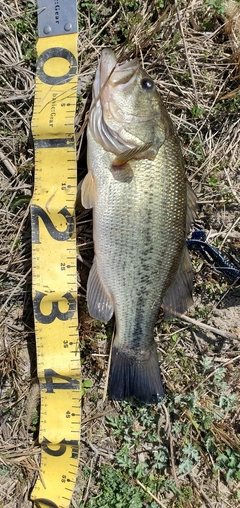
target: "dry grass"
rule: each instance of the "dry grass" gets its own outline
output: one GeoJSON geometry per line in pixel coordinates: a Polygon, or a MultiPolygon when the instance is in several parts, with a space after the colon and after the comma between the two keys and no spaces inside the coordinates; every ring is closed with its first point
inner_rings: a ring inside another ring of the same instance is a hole
{"type": "MultiPolygon", "coordinates": [[[[221,397],[239,393],[240,381],[239,369],[240,299],[238,286],[231,287],[195,254],[193,261],[195,272],[195,306],[188,316],[233,334],[234,340],[180,321],[165,323],[160,316],[156,329],[156,335],[167,394],[165,412],[157,408],[148,408],[144,424],[143,419],[144,410],[137,406],[103,401],[108,359],[106,339],[111,337],[113,326],[96,323],[88,316],[85,301],[85,290],[88,271],[92,260],[92,241],[91,214],[81,210],[78,214],[80,336],[83,360],[83,378],[92,380],[92,388],[83,396],[82,448],[78,481],[72,506],[91,507],[118,506],[114,498],[106,504],[106,495],[101,478],[107,466],[126,483],[129,474],[130,495],[138,492],[142,503],[130,506],[164,506],[169,508],[208,507],[215,508],[236,507],[240,501],[236,476],[227,481],[224,469],[214,469],[217,455],[227,450],[239,454],[240,408],[238,399],[217,419],[213,412],[221,397]],[[189,473],[179,472],[184,443],[188,441],[199,450],[199,459],[189,473]],[[147,463],[147,474],[154,470],[160,487],[150,488],[144,476],[137,476],[136,464],[147,463]],[[130,436],[130,456],[135,468],[132,473],[120,465],[119,456],[127,442],[126,436],[130,436]],[[151,456],[165,446],[170,457],[167,466],[155,471],[151,456]],[[163,487],[159,475],[174,483],[181,495],[163,487]],[[206,448],[206,431],[214,440],[216,451],[206,448]],[[195,392],[199,396],[195,404],[186,401],[195,392]],[[208,430],[203,426],[207,413],[211,416],[208,430]],[[157,439],[151,444],[148,437],[152,431],[157,439]],[[116,429],[109,417],[116,418],[116,429]],[[176,424],[180,429],[176,435],[176,424]]],[[[240,258],[240,222],[239,218],[240,174],[239,170],[240,150],[240,69],[239,64],[240,30],[234,2],[228,2],[225,14],[216,11],[225,2],[197,0],[166,2],[163,9],[157,1],[132,1],[110,2],[80,2],[80,15],[78,108],[76,118],[80,180],[86,171],[86,154],[85,121],[90,102],[91,85],[102,47],[112,45],[121,60],[138,55],[146,69],[154,78],[174,121],[181,139],[188,176],[196,192],[199,204],[198,223],[207,231],[209,240],[236,260],[240,258]]],[[[29,211],[28,206],[33,184],[33,154],[30,133],[34,86],[36,23],[34,2],[0,0],[1,25],[0,30],[0,92],[1,96],[0,141],[0,356],[1,375],[0,454],[0,508],[30,507],[29,492],[33,485],[38,466],[39,450],[37,443],[38,417],[38,394],[36,380],[36,365],[31,300],[31,249],[29,211]]]]}

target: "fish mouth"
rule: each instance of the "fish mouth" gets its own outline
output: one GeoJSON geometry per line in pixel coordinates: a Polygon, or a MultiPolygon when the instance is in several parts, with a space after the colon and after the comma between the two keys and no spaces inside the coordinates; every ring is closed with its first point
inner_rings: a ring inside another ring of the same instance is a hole
{"type": "Polygon", "coordinates": [[[93,89],[95,100],[107,85],[114,87],[118,87],[122,90],[127,90],[134,84],[136,77],[137,72],[140,66],[140,61],[136,58],[135,59],[118,64],[117,59],[114,53],[111,49],[108,48],[103,50],[101,56],[96,74],[95,81],[93,87],[93,89]]]}
{"type": "MultiPolygon", "coordinates": [[[[107,48],[102,51],[95,77],[92,93],[93,99],[89,120],[89,128],[96,141],[98,141],[106,150],[118,155],[129,149],[133,149],[144,144],[144,140],[138,139],[130,134],[127,125],[131,125],[131,123],[135,117],[124,108],[119,107],[115,100],[115,95],[116,91],[124,92],[132,89],[137,79],[140,63],[137,58],[118,64],[117,59],[114,53],[111,49],[107,48]]],[[[138,117],[138,121],[146,121],[144,118],[138,117]]]]}

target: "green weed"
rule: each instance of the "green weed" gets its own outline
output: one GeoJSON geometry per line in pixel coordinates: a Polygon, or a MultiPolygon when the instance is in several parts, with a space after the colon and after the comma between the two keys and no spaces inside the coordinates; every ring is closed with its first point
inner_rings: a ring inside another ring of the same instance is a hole
{"type": "Polygon", "coordinates": [[[240,453],[238,453],[231,449],[227,447],[226,446],[224,453],[220,453],[216,459],[215,470],[220,470],[222,473],[226,475],[226,481],[228,482],[232,479],[240,480],[240,453]]]}
{"type": "MultiPolygon", "coordinates": [[[[164,491],[174,493],[177,507],[186,507],[193,497],[192,487],[184,485],[177,489],[170,473],[170,448],[163,428],[158,428],[158,422],[161,415],[161,404],[156,407],[144,407],[123,402],[120,403],[121,411],[117,416],[107,416],[106,420],[110,433],[115,439],[117,450],[111,465],[105,465],[100,468],[100,476],[96,479],[101,494],[97,495],[89,500],[86,506],[88,508],[122,507],[129,506],[141,508],[148,507],[156,508],[156,503],[136,484],[139,479],[155,496],[164,491]]],[[[214,368],[211,357],[204,355],[200,362],[202,386],[198,389],[189,394],[175,394],[168,397],[166,404],[172,423],[171,431],[175,449],[175,459],[178,476],[189,474],[197,464],[201,469],[203,458],[210,454],[214,464],[213,474],[219,471],[227,483],[231,479],[239,480],[240,476],[240,457],[238,452],[216,438],[216,431],[224,420],[235,410],[236,395],[228,393],[229,389],[226,380],[226,369],[221,368],[216,370],[209,383],[209,396],[205,395],[204,378],[214,368]],[[218,389],[221,393],[220,398],[215,394],[218,389]]]]}
{"type": "Polygon", "coordinates": [[[24,60],[28,63],[33,71],[35,70],[35,65],[37,54],[36,50],[37,32],[37,23],[36,6],[29,2],[27,2],[25,6],[23,15],[22,17],[12,21],[9,21],[9,26],[13,26],[16,30],[19,40],[24,60]]]}
{"type": "Polygon", "coordinates": [[[216,12],[217,15],[221,15],[224,14],[225,11],[224,0],[204,0],[204,3],[216,12]]]}
{"type": "Polygon", "coordinates": [[[92,388],[93,384],[92,380],[88,379],[86,379],[82,381],[81,392],[83,397],[91,388],[92,388]]]}
{"type": "Polygon", "coordinates": [[[202,116],[204,114],[205,110],[206,109],[202,108],[195,104],[192,108],[191,113],[192,111],[192,117],[194,118],[198,118],[202,116]]]}

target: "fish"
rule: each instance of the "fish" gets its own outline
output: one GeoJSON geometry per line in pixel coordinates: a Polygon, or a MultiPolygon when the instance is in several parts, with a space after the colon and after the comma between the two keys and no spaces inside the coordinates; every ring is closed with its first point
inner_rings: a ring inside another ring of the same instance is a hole
{"type": "Polygon", "coordinates": [[[88,172],[81,185],[81,202],[86,209],[93,208],[93,226],[94,258],[87,282],[87,301],[89,313],[94,319],[107,323],[115,313],[116,330],[112,348],[108,394],[113,400],[134,399],[146,404],[156,404],[164,398],[164,391],[154,336],[154,327],[162,304],[165,317],[181,314],[192,304],[192,288],[193,272],[186,244],[186,235],[195,214],[195,196],[186,179],[180,143],[174,126],[153,80],[142,67],[137,57],[119,64],[112,49],[107,48],[102,51],[94,81],[87,131],[87,158],[88,172]]]}

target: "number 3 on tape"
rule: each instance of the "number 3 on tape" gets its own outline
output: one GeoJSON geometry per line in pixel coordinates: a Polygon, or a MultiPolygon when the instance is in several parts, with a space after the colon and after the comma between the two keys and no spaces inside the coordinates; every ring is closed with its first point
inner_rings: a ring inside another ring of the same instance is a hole
{"type": "Polygon", "coordinates": [[[32,235],[33,300],[37,354],[37,368],[41,394],[41,407],[39,441],[41,445],[41,464],[39,474],[31,496],[35,508],[67,508],[70,503],[77,474],[79,451],[80,423],[80,362],[78,338],[76,263],[75,219],[74,212],[77,179],[76,170],[76,152],[74,132],[74,119],[76,104],[77,82],[77,11],[76,0],[62,0],[54,1],[38,0],[38,27],[39,37],[37,45],[38,58],[37,62],[36,85],[32,128],[35,150],[35,185],[31,208],[32,235]]]}

